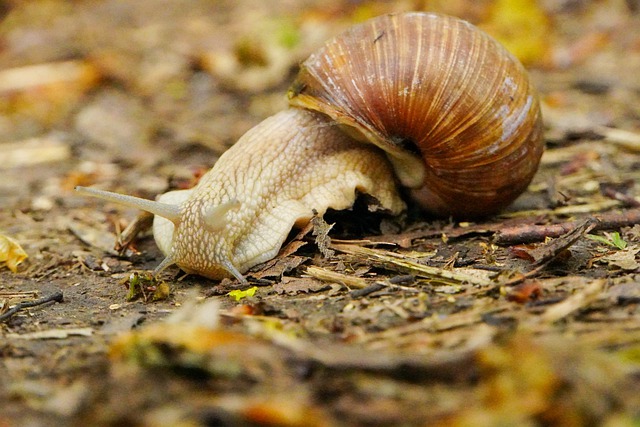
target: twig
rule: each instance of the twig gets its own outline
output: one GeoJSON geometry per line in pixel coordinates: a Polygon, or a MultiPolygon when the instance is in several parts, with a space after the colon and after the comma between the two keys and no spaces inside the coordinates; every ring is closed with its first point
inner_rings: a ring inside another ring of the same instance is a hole
{"type": "Polygon", "coordinates": [[[0,170],[21,167],[26,167],[41,163],[48,163],[62,161],[66,160],[71,157],[71,149],[69,145],[53,137],[40,137],[38,138],[32,138],[20,141],[3,144],[3,159],[0,165],[0,170]]]}
{"type": "Polygon", "coordinates": [[[147,212],[142,212],[136,217],[134,221],[129,224],[117,237],[114,249],[120,254],[124,254],[126,250],[139,233],[148,229],[152,226],[154,215],[147,212]]]}
{"type": "Polygon", "coordinates": [[[492,275],[483,270],[459,268],[451,270],[444,269],[421,264],[410,258],[402,254],[352,245],[340,245],[334,244],[330,247],[340,252],[366,258],[371,262],[380,264],[387,268],[398,270],[417,276],[433,279],[451,284],[463,283],[484,286],[493,284],[492,275]]]}
{"type": "Polygon", "coordinates": [[[360,298],[381,290],[387,287],[384,283],[380,282],[376,282],[365,288],[355,290],[351,291],[349,295],[353,298],[360,298]]]}
{"type": "Polygon", "coordinates": [[[612,199],[622,202],[625,206],[632,207],[640,207],[640,200],[632,196],[627,195],[610,187],[605,187],[602,191],[603,195],[612,199]]]}
{"type": "Polygon", "coordinates": [[[51,302],[63,302],[63,292],[59,291],[53,294],[34,301],[25,302],[17,304],[6,312],[0,316],[0,322],[4,322],[18,312],[23,309],[45,304],[51,302]]]}
{"type": "MultiPolygon", "coordinates": [[[[511,227],[507,227],[497,231],[494,237],[494,243],[503,246],[541,241],[548,237],[557,237],[573,230],[580,224],[580,221],[572,221],[563,223],[548,225],[540,225],[528,224],[511,227]]],[[[593,230],[605,230],[618,229],[622,227],[631,226],[640,223],[640,209],[632,209],[620,212],[609,212],[594,216],[599,221],[593,230]]]]}
{"type": "Polygon", "coordinates": [[[537,275],[545,268],[547,264],[571,246],[580,238],[595,228],[599,222],[593,218],[588,218],[580,223],[573,229],[567,232],[553,241],[549,243],[532,250],[527,251],[527,255],[530,256],[535,268],[519,276],[501,283],[501,286],[514,286],[528,279],[537,275]]]}
{"type": "Polygon", "coordinates": [[[401,283],[413,282],[415,279],[415,277],[411,275],[398,275],[400,276],[395,276],[386,281],[382,282],[376,282],[370,285],[365,288],[355,290],[350,292],[350,296],[353,298],[358,298],[366,296],[370,294],[386,288],[390,287],[408,290],[413,291],[417,290],[413,288],[408,288],[404,286],[398,285],[401,283]]]}
{"type": "Polygon", "coordinates": [[[27,291],[11,292],[3,292],[5,291],[0,292],[0,297],[5,298],[19,298],[23,299],[30,298],[34,298],[38,296],[39,291],[35,290],[31,291],[27,291]]]}
{"type": "Polygon", "coordinates": [[[588,233],[596,227],[598,222],[595,218],[589,218],[579,224],[572,230],[550,242],[542,245],[528,252],[534,261],[534,265],[538,266],[548,263],[575,243],[583,236],[588,233]]]}

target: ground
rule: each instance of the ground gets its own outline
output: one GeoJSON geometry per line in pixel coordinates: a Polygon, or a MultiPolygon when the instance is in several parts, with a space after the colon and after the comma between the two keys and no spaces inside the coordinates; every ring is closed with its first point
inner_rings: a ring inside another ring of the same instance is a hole
{"type": "Polygon", "coordinates": [[[640,174],[640,7],[636,1],[581,1],[381,2],[280,2],[168,1],[5,2],[0,11],[0,146],[4,155],[0,167],[0,383],[0,426],[112,425],[636,425],[640,419],[640,264],[640,200],[636,182],[640,174]],[[474,223],[425,217],[414,207],[398,218],[365,212],[363,201],[351,211],[328,214],[323,220],[336,225],[327,233],[322,219],[297,236],[293,233],[279,258],[248,273],[249,288],[233,280],[213,281],[168,268],[155,283],[144,278],[163,258],[147,230],[120,251],[113,249],[117,235],[138,216],[137,211],[76,196],[75,185],[90,185],[150,198],[171,188],[187,188],[247,129],[286,106],[285,92],[297,71],[297,64],[325,40],[355,22],[384,12],[416,9],[441,11],[468,19],[502,40],[525,63],[540,94],[544,116],[546,149],[540,169],[525,194],[501,214],[474,223]],[[136,294],[129,289],[136,279],[143,283],[136,294]]]}

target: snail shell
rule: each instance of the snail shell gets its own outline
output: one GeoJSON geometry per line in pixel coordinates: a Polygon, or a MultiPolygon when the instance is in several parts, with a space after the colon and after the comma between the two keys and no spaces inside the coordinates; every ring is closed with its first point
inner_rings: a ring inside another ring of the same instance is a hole
{"type": "Polygon", "coordinates": [[[401,182],[412,189],[412,196],[425,209],[434,213],[464,218],[488,215],[501,210],[525,190],[537,169],[544,146],[541,115],[537,96],[522,65],[495,40],[469,23],[453,17],[430,13],[408,13],[378,17],[352,28],[330,41],[306,60],[289,92],[289,98],[292,105],[321,112],[347,127],[351,134],[373,143],[386,151],[401,182]]]}

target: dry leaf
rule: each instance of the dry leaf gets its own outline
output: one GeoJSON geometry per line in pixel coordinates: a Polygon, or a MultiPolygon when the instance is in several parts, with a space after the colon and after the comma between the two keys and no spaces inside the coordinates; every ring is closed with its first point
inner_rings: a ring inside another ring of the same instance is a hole
{"type": "Polygon", "coordinates": [[[17,273],[17,266],[27,258],[28,256],[17,241],[7,236],[0,234],[0,263],[4,263],[13,273],[17,273]]]}
{"type": "Polygon", "coordinates": [[[328,248],[331,244],[331,238],[329,237],[329,233],[333,226],[333,224],[329,224],[320,216],[314,211],[314,217],[310,220],[313,225],[313,230],[312,235],[316,237],[315,241],[320,251],[325,258],[329,258],[334,256],[334,251],[328,248]]]}
{"type": "Polygon", "coordinates": [[[529,302],[536,299],[541,296],[542,292],[542,287],[538,281],[526,281],[509,289],[506,295],[506,299],[510,301],[516,302],[522,304],[529,302]]]}
{"type": "Polygon", "coordinates": [[[571,314],[583,309],[593,302],[601,298],[607,281],[604,279],[598,279],[576,292],[561,302],[551,306],[536,320],[541,322],[552,323],[563,319],[571,314]]]}
{"type": "Polygon", "coordinates": [[[295,256],[279,257],[276,258],[258,266],[261,270],[249,273],[248,276],[258,279],[261,279],[271,277],[281,277],[283,274],[296,268],[309,258],[305,257],[295,256]]]}
{"type": "Polygon", "coordinates": [[[71,232],[83,242],[90,246],[97,248],[111,255],[118,255],[117,251],[114,248],[116,237],[111,233],[105,230],[86,225],[78,221],[69,221],[68,228],[71,232]]]}
{"type": "Polygon", "coordinates": [[[610,266],[616,267],[620,268],[624,270],[636,270],[640,265],[636,260],[636,255],[640,250],[640,249],[633,249],[627,248],[627,249],[614,252],[601,258],[602,261],[606,262],[610,266]]]}
{"type": "Polygon", "coordinates": [[[273,285],[273,290],[278,294],[296,295],[300,293],[305,293],[320,292],[331,287],[327,284],[311,278],[306,278],[284,277],[281,282],[273,285]]]}
{"type": "Polygon", "coordinates": [[[66,61],[43,63],[0,70],[0,115],[19,117],[30,117],[44,124],[52,123],[64,116],[77,106],[83,95],[95,86],[100,77],[97,67],[83,60],[66,61]]]}

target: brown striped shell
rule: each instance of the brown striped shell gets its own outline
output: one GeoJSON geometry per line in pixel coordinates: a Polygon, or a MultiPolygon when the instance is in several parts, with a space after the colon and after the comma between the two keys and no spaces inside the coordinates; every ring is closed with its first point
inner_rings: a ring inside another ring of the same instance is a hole
{"type": "Polygon", "coordinates": [[[537,169],[544,145],[540,110],[537,96],[522,65],[494,39],[472,25],[456,18],[430,13],[405,13],[378,17],[350,29],[327,43],[302,64],[301,71],[288,93],[292,105],[322,112],[348,128],[361,139],[366,139],[384,149],[394,165],[400,181],[410,188],[417,201],[427,210],[438,214],[459,217],[476,217],[495,213],[510,203],[525,190],[537,169]],[[416,156],[423,158],[424,166],[415,161],[416,156]]]}

